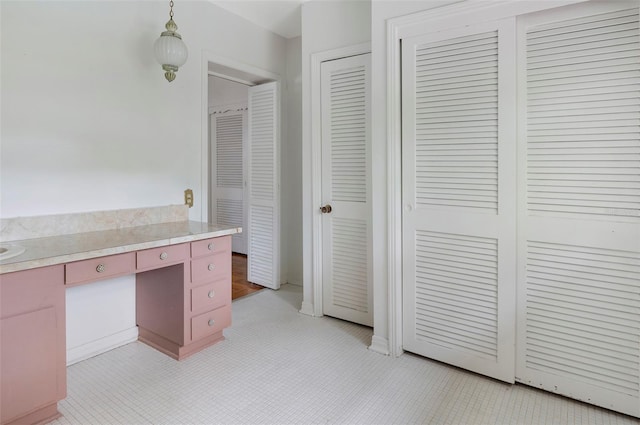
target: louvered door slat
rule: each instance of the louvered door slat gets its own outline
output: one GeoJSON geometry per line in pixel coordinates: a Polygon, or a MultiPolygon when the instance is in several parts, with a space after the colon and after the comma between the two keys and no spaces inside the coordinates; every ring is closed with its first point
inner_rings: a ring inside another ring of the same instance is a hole
{"type": "Polygon", "coordinates": [[[242,153],[243,131],[243,118],[242,114],[233,115],[223,115],[216,118],[216,138],[217,142],[216,147],[217,153],[216,157],[217,161],[216,168],[218,187],[235,188],[243,189],[243,162],[242,153]]]}
{"type": "Polygon", "coordinates": [[[280,253],[279,230],[279,176],[278,171],[279,163],[278,156],[279,134],[279,86],[275,82],[249,88],[249,155],[248,184],[249,188],[248,225],[249,229],[248,270],[248,280],[273,289],[278,289],[280,285],[279,260],[280,253]]]}
{"type": "MultiPolygon", "coordinates": [[[[217,201],[217,224],[233,227],[243,227],[243,200],[238,200],[218,198],[217,201]]],[[[244,246],[243,233],[232,235],[232,245],[234,248],[234,252],[237,252],[235,246],[244,246]]]]}
{"type": "Polygon", "coordinates": [[[323,204],[330,204],[334,210],[329,214],[325,214],[322,221],[323,233],[323,314],[371,326],[373,322],[371,282],[371,230],[369,216],[370,195],[368,185],[369,174],[370,116],[369,93],[369,54],[326,62],[321,65],[322,147],[322,192],[323,204]]]}
{"type": "Polygon", "coordinates": [[[640,415],[640,227],[640,23],[637,3],[625,9],[622,2],[591,3],[565,7],[558,12],[534,15],[522,20],[522,76],[526,81],[520,94],[524,113],[520,165],[524,192],[520,204],[519,308],[521,312],[518,346],[517,378],[523,382],[636,416],[640,415]]]}
{"type": "Polygon", "coordinates": [[[212,166],[211,181],[212,188],[210,210],[210,220],[214,223],[226,226],[243,227],[245,232],[232,235],[232,251],[247,254],[246,229],[244,211],[244,152],[247,134],[246,123],[246,108],[233,108],[221,106],[217,108],[224,112],[218,111],[210,115],[211,133],[211,162],[212,166]]]}
{"type": "MultiPolygon", "coordinates": [[[[546,28],[529,30],[527,36],[527,48],[543,44],[548,47],[563,39],[563,49],[571,50],[572,44],[567,40],[580,40],[579,53],[567,54],[565,50],[545,54],[545,50],[536,50],[535,55],[527,60],[527,77],[530,101],[537,101],[541,106],[529,106],[527,115],[529,151],[528,169],[531,180],[550,174],[568,174],[571,180],[581,180],[585,177],[602,174],[614,176],[617,181],[624,182],[637,176],[640,165],[640,156],[615,149],[614,143],[621,140],[636,141],[632,146],[640,149],[640,105],[638,94],[634,97],[626,93],[619,97],[607,93],[607,100],[598,97],[587,103],[582,95],[566,95],[554,104],[544,96],[547,91],[571,89],[577,85],[600,85],[600,80],[610,85],[618,81],[627,85],[632,92],[640,93],[640,44],[638,40],[638,14],[636,8],[584,20],[580,23],[567,22],[546,28]],[[538,146],[537,142],[571,142],[596,141],[602,149],[597,156],[577,149],[569,154],[559,155],[553,145],[538,146]],[[597,37],[586,44],[585,37],[612,32],[624,37],[606,41],[605,48],[597,37]],[[584,122],[589,116],[607,114],[604,120],[584,122]],[[548,120],[563,118],[563,125],[549,125],[548,120]],[[622,117],[615,114],[629,114],[622,117]]],[[[640,216],[640,196],[632,194],[626,196],[618,194],[608,197],[597,191],[582,190],[576,194],[571,187],[558,185],[557,192],[536,192],[534,187],[529,187],[529,210],[541,213],[556,211],[566,213],[633,215],[636,210],[640,216]]]]}
{"type": "MultiPolygon", "coordinates": [[[[474,178],[474,172],[489,178],[497,174],[497,38],[497,32],[485,34],[482,38],[477,35],[449,40],[450,44],[430,44],[416,50],[416,114],[418,118],[416,125],[417,143],[416,172],[426,178],[444,175],[459,168],[474,178]],[[467,135],[477,138],[486,138],[483,149],[476,150],[473,156],[465,156],[463,150],[449,155],[426,149],[425,155],[420,155],[422,149],[436,143],[446,145],[449,139],[466,141],[467,135]],[[448,89],[458,93],[468,87],[477,90],[479,86],[485,86],[490,89],[492,94],[482,99],[476,107],[471,107],[468,103],[454,102],[449,106],[443,106],[440,99],[433,99],[433,95],[444,95],[448,89]],[[471,59],[475,58],[487,64],[491,72],[477,74],[477,68],[463,76],[452,76],[447,72],[437,72],[441,64],[457,66],[471,59]],[[490,161],[483,161],[483,154],[490,161]],[[447,46],[456,47],[449,51],[447,46]]],[[[431,187],[418,184],[417,197],[419,204],[492,209],[497,209],[497,185],[480,195],[473,190],[461,191],[453,188],[447,195],[445,183],[437,193],[431,187]]]]}
{"type": "MultiPolygon", "coordinates": [[[[600,250],[600,254],[591,255],[594,259],[587,264],[579,258],[565,257],[564,263],[555,263],[549,260],[536,261],[530,253],[527,280],[529,307],[527,317],[528,328],[532,331],[542,328],[557,338],[567,333],[582,338],[573,345],[584,352],[591,352],[592,340],[608,343],[610,348],[607,356],[624,376],[615,375],[610,367],[608,373],[601,375],[593,370],[601,370],[603,362],[585,358],[577,359],[574,355],[563,361],[561,357],[548,357],[541,362],[538,353],[541,349],[535,341],[528,342],[527,361],[532,368],[585,380],[590,383],[618,389],[626,394],[638,396],[638,355],[640,348],[638,340],[640,292],[640,253],[600,250]],[[616,347],[632,348],[636,355],[634,362],[617,362],[616,347]],[[587,322],[583,316],[585,310],[604,316],[616,317],[611,326],[599,318],[587,322]],[[629,265],[627,273],[618,271],[619,258],[629,265]],[[616,289],[611,284],[626,285],[627,290],[616,289]],[[553,314],[564,319],[553,321],[553,314]],[[583,284],[587,278],[590,285],[583,284]],[[578,372],[573,365],[583,370],[578,372]],[[609,264],[613,256],[615,263],[609,264]]],[[[553,251],[560,249],[567,253],[580,251],[581,247],[534,242],[530,242],[529,247],[540,251],[549,250],[548,256],[553,259],[553,251]]],[[[544,352],[557,353],[552,342],[547,340],[544,352]]]]}
{"type": "Polygon", "coordinates": [[[332,109],[329,119],[331,128],[332,200],[340,201],[366,202],[366,165],[365,128],[366,122],[365,105],[365,66],[363,65],[350,69],[334,71],[330,77],[330,99],[331,105],[338,105],[349,99],[358,99],[358,103],[353,103],[345,118],[345,112],[334,113],[332,109]],[[353,136],[341,138],[334,137],[341,134],[348,134],[353,136]]]}
{"type": "Polygon", "coordinates": [[[367,252],[366,223],[359,220],[340,219],[336,218],[333,222],[333,286],[331,304],[348,308],[366,313],[368,309],[367,284],[367,252]]]}

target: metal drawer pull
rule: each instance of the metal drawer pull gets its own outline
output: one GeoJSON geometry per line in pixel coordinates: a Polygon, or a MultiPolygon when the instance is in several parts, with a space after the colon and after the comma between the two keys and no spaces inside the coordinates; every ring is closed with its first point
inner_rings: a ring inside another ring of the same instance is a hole
{"type": "Polygon", "coordinates": [[[214,326],[215,322],[214,319],[209,319],[208,324],[210,326],[214,326]]]}
{"type": "Polygon", "coordinates": [[[215,294],[214,290],[210,290],[208,293],[208,298],[214,298],[215,294]]]}
{"type": "Polygon", "coordinates": [[[167,252],[163,252],[161,253],[159,258],[162,260],[163,260],[167,259],[168,255],[167,252]]]}
{"type": "Polygon", "coordinates": [[[99,273],[101,273],[105,271],[106,270],[106,266],[104,264],[100,264],[96,267],[96,271],[99,273]]]}
{"type": "Polygon", "coordinates": [[[215,265],[212,263],[208,265],[208,269],[209,271],[213,271],[215,269],[215,265]]]}
{"type": "Polygon", "coordinates": [[[213,249],[214,251],[214,243],[212,242],[208,244],[208,250],[212,251],[213,249]]]}

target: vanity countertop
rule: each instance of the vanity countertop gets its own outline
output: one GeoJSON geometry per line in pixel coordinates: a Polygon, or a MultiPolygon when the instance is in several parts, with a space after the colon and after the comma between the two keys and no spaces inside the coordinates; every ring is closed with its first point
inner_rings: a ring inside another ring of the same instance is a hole
{"type": "Polygon", "coordinates": [[[0,261],[0,274],[65,263],[116,254],[222,236],[230,235],[241,232],[242,228],[215,225],[207,223],[191,221],[181,221],[122,228],[119,229],[79,233],[39,238],[2,242],[6,244],[18,245],[25,248],[25,253],[0,261]]]}

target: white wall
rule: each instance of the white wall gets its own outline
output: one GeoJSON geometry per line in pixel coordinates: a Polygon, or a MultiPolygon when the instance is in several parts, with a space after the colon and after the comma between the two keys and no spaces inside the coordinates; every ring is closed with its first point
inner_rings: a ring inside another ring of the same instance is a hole
{"type": "MultiPolygon", "coordinates": [[[[1,73],[0,217],[27,216],[178,204],[183,202],[183,189],[193,188],[196,206],[190,210],[190,219],[206,219],[202,203],[206,198],[201,157],[203,117],[207,96],[202,93],[204,83],[202,57],[204,51],[280,75],[285,75],[286,40],[207,2],[177,2],[174,8],[176,22],[189,50],[189,58],[172,83],[166,81],[160,66],[154,60],[152,46],[168,19],[168,2],[59,1],[14,2],[4,1],[0,3],[1,73]]],[[[131,311],[134,279],[130,277],[76,290],[67,290],[67,316],[81,325],[68,337],[72,344],[83,345],[100,336],[86,328],[100,329],[103,337],[136,328],[131,311]],[[80,306],[100,303],[105,314],[95,315],[80,306]],[[129,318],[125,325],[119,319],[123,315],[129,318]],[[125,305],[128,312],[119,311],[125,305]]]]}
{"type": "Polygon", "coordinates": [[[302,223],[304,268],[303,273],[303,302],[302,311],[309,313],[313,310],[313,292],[312,281],[313,277],[312,262],[313,258],[312,247],[312,218],[318,206],[313,205],[311,194],[312,183],[311,168],[311,58],[312,54],[365,43],[370,41],[371,31],[371,2],[367,0],[357,0],[331,1],[315,0],[302,4],[301,10],[302,22],[302,171],[303,219],[302,223]]]}
{"type": "Polygon", "coordinates": [[[246,104],[248,100],[248,86],[246,85],[221,78],[213,76],[209,76],[208,79],[208,103],[209,107],[222,106],[240,104],[246,104]]]}
{"type": "Polygon", "coordinates": [[[282,167],[281,180],[282,205],[281,212],[283,275],[288,283],[302,285],[302,271],[303,267],[302,242],[302,128],[302,37],[287,39],[286,86],[283,108],[286,113],[284,135],[281,152],[281,163],[282,167]]]}
{"type": "Polygon", "coordinates": [[[202,195],[200,157],[201,144],[202,70],[201,58],[203,50],[276,73],[284,75],[286,47],[284,39],[207,2],[179,2],[174,9],[176,22],[190,53],[187,63],[178,71],[176,80],[168,84],[153,56],[152,47],[168,18],[168,4],[164,2],[69,1],[4,2],[0,3],[2,47],[1,196],[0,216],[8,217],[162,205],[182,202],[183,190],[188,187],[194,189],[196,205],[190,212],[192,219],[200,219],[202,195]]]}

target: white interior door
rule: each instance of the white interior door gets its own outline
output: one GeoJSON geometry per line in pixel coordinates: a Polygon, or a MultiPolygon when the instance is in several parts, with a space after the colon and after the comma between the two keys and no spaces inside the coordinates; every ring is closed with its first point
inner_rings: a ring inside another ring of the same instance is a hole
{"type": "Polygon", "coordinates": [[[323,214],[322,227],[323,314],[369,326],[373,326],[371,263],[371,241],[370,146],[370,53],[321,63],[322,163],[322,200],[331,210],[323,214]]]}
{"type": "Polygon", "coordinates": [[[278,289],[280,285],[280,218],[279,207],[280,197],[279,192],[280,188],[279,177],[280,99],[279,86],[277,81],[249,88],[248,107],[248,225],[248,281],[274,289],[278,289]]]}
{"type": "Polygon", "coordinates": [[[456,30],[427,34],[402,40],[402,134],[403,262],[403,349],[508,382],[514,382],[515,334],[515,158],[515,19],[508,19],[484,25],[470,26],[456,30]]]}
{"type": "MultiPolygon", "coordinates": [[[[211,173],[211,178],[213,191],[211,199],[211,222],[226,226],[241,227],[246,227],[244,200],[244,147],[246,143],[247,125],[247,113],[243,110],[237,110],[220,113],[215,113],[210,116],[211,152],[211,162],[214,166],[211,173]]],[[[247,254],[246,231],[232,236],[232,251],[243,254],[247,254]]],[[[226,110],[223,106],[220,110],[226,110]]]]}
{"type": "Polygon", "coordinates": [[[517,379],[522,382],[636,416],[640,415],[640,37],[638,2],[591,2],[526,16],[519,21],[518,58],[521,75],[520,94],[519,151],[518,332],[517,379]]]}

